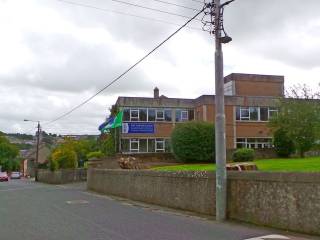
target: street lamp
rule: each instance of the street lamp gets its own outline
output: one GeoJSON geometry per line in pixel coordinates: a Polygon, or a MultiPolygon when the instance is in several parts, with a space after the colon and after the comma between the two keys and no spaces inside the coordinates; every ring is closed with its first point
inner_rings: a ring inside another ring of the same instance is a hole
{"type": "Polygon", "coordinates": [[[38,166],[39,150],[40,136],[41,130],[40,125],[40,121],[36,121],[32,120],[24,119],[25,122],[37,122],[37,138],[36,153],[36,157],[34,167],[35,177],[35,181],[38,181],[38,166]]]}
{"type": "Polygon", "coordinates": [[[203,24],[203,30],[207,31],[215,36],[215,90],[216,94],[215,101],[216,110],[215,121],[215,134],[216,154],[215,153],[216,162],[216,221],[223,221],[226,219],[227,199],[227,183],[226,160],[226,145],[225,122],[224,90],[223,58],[222,43],[228,43],[232,41],[232,38],[228,36],[224,29],[223,20],[224,7],[235,0],[226,1],[222,5],[219,0],[212,0],[212,3],[206,3],[206,9],[204,12],[204,16],[202,20],[203,24]],[[205,19],[209,16],[209,20],[205,19]]]}

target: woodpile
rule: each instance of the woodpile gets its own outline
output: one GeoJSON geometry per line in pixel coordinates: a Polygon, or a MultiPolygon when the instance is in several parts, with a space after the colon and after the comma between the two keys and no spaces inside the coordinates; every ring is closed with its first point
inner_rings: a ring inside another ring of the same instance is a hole
{"type": "Polygon", "coordinates": [[[138,162],[138,161],[135,157],[129,156],[127,157],[122,157],[119,159],[118,160],[119,165],[121,169],[146,169],[147,167],[143,164],[138,162]]]}
{"type": "Polygon", "coordinates": [[[253,163],[231,163],[233,164],[228,164],[226,165],[226,169],[229,171],[257,171],[258,169],[257,165],[253,163]]]}

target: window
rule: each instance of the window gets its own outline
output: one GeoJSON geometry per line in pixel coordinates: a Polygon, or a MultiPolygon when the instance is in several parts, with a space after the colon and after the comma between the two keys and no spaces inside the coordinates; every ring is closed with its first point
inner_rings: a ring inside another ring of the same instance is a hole
{"type": "Polygon", "coordinates": [[[194,120],[194,110],[190,110],[188,111],[189,119],[187,120],[191,121],[194,120]]]}
{"type": "Polygon", "coordinates": [[[147,109],[139,109],[139,121],[147,121],[147,109]]]}
{"type": "Polygon", "coordinates": [[[139,110],[137,109],[131,109],[130,112],[130,121],[139,121],[139,110]]]}
{"type": "Polygon", "coordinates": [[[123,112],[123,121],[130,121],[130,109],[129,108],[125,108],[123,112]]]}
{"type": "Polygon", "coordinates": [[[272,148],[272,138],[237,138],[236,143],[237,148],[252,148],[259,149],[268,148],[272,148]]]}
{"type": "Polygon", "coordinates": [[[259,108],[257,107],[250,107],[249,110],[250,121],[258,121],[259,108]]]}
{"type": "Polygon", "coordinates": [[[130,152],[130,140],[128,139],[122,139],[121,142],[121,151],[124,152],[130,152]]]}
{"type": "Polygon", "coordinates": [[[268,107],[260,107],[260,120],[263,121],[268,121],[268,107]]]}
{"type": "Polygon", "coordinates": [[[277,115],[278,114],[278,110],[275,108],[269,108],[269,119],[277,115]]]}
{"type": "Polygon", "coordinates": [[[155,139],[148,139],[148,152],[155,152],[155,139]]]}
{"type": "Polygon", "coordinates": [[[155,109],[148,109],[148,121],[155,121],[156,117],[155,119],[155,109]]]}
{"type": "Polygon", "coordinates": [[[186,110],[176,109],[176,122],[182,122],[190,120],[193,120],[194,118],[194,110],[186,110]],[[191,113],[190,115],[189,117],[189,113],[191,113]]]}
{"type": "Polygon", "coordinates": [[[143,152],[144,153],[148,152],[147,139],[139,139],[139,152],[143,152]]]}
{"type": "Polygon", "coordinates": [[[165,148],[165,143],[164,139],[156,139],[155,142],[155,151],[158,152],[164,152],[165,148]]]}
{"type": "Polygon", "coordinates": [[[139,139],[130,139],[130,152],[139,152],[139,139]]]}
{"type": "Polygon", "coordinates": [[[236,109],[236,120],[241,121],[267,121],[273,116],[278,113],[278,110],[276,108],[260,107],[243,107],[237,106],[236,109]]]}
{"type": "Polygon", "coordinates": [[[165,117],[164,116],[164,110],[156,110],[156,121],[164,121],[165,117]]]}
{"type": "Polygon", "coordinates": [[[181,121],[187,121],[188,119],[188,111],[181,111],[181,121]]]}
{"type": "Polygon", "coordinates": [[[172,120],[172,110],[166,110],[164,111],[165,117],[165,121],[167,121],[171,122],[172,120]]]}

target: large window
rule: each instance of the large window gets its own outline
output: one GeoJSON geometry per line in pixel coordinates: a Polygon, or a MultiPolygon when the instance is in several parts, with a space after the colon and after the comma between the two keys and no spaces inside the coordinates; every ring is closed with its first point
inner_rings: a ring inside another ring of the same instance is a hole
{"type": "Polygon", "coordinates": [[[194,110],[180,109],[176,109],[175,114],[176,114],[175,119],[176,122],[181,122],[194,120],[194,110]]]}
{"type": "Polygon", "coordinates": [[[131,109],[130,112],[130,121],[139,121],[139,110],[137,109],[131,109]]]}
{"type": "Polygon", "coordinates": [[[160,109],[158,110],[156,110],[156,121],[164,121],[165,119],[165,117],[164,110],[160,109]]]}
{"type": "Polygon", "coordinates": [[[121,142],[121,151],[125,153],[145,153],[150,152],[148,153],[161,152],[171,152],[171,147],[170,140],[165,138],[132,138],[130,139],[122,139],[121,142]]]}
{"type": "Polygon", "coordinates": [[[155,121],[156,119],[156,110],[154,109],[148,109],[148,121],[155,121]]]}
{"type": "Polygon", "coordinates": [[[267,121],[279,111],[275,108],[267,107],[247,107],[237,106],[236,109],[236,120],[241,121],[267,121]]]}
{"type": "Polygon", "coordinates": [[[252,148],[259,149],[268,148],[272,148],[272,138],[237,138],[236,144],[237,146],[237,148],[252,148]]]}

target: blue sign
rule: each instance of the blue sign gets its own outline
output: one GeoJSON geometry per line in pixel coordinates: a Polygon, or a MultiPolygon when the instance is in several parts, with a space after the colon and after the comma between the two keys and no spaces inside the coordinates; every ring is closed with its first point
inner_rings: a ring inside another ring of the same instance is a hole
{"type": "Polygon", "coordinates": [[[136,122],[129,122],[127,123],[122,123],[122,133],[129,133],[134,134],[143,133],[154,134],[155,132],[155,130],[154,123],[136,122]]]}

